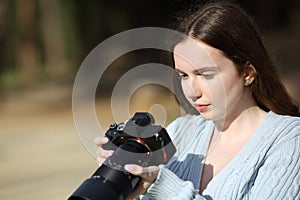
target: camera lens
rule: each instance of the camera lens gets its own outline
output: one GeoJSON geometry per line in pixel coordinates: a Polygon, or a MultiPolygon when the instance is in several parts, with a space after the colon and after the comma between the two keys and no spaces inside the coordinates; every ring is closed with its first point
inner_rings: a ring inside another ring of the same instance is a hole
{"type": "Polygon", "coordinates": [[[137,164],[142,166],[147,165],[149,149],[144,145],[142,141],[132,139],[127,141],[123,144],[119,146],[116,150],[98,169],[92,176],[92,178],[86,180],[82,185],[68,200],[93,200],[97,199],[106,200],[120,200],[124,199],[131,193],[138,183],[140,179],[139,177],[130,174],[124,170],[124,164],[137,164]]]}

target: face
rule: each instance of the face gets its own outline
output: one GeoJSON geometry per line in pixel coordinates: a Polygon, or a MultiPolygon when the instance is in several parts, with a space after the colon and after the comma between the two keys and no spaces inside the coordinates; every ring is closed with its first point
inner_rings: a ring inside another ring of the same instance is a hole
{"type": "Polygon", "coordinates": [[[223,55],[221,51],[206,44],[200,41],[189,38],[181,43],[177,44],[174,50],[175,70],[178,72],[183,90],[186,97],[193,106],[199,111],[203,118],[210,120],[221,120],[230,115],[234,114],[240,110],[244,103],[245,93],[244,80],[237,71],[234,63],[229,59],[223,55]]]}

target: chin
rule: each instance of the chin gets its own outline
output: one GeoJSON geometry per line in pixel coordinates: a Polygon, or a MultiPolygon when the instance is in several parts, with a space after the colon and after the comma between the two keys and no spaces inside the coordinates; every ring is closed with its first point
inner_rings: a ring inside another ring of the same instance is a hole
{"type": "Polygon", "coordinates": [[[198,111],[202,118],[204,118],[206,120],[212,120],[213,118],[212,113],[211,112],[207,112],[206,110],[206,112],[202,112],[198,111]]]}
{"type": "Polygon", "coordinates": [[[224,112],[210,111],[200,112],[199,110],[199,112],[203,119],[204,118],[206,120],[218,121],[223,120],[225,115],[224,112]]]}

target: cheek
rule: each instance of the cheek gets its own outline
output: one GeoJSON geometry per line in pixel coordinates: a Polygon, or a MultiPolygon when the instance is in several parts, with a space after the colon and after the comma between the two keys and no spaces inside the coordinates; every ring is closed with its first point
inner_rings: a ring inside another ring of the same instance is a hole
{"type": "Polygon", "coordinates": [[[220,106],[224,107],[228,107],[229,106],[240,97],[243,93],[243,86],[240,80],[241,79],[239,79],[232,76],[231,77],[227,77],[221,78],[216,82],[212,90],[212,101],[220,106]]]}
{"type": "Polygon", "coordinates": [[[180,83],[182,88],[182,90],[184,94],[186,97],[190,95],[191,92],[192,94],[192,89],[190,85],[185,81],[181,81],[180,83]]]}
{"type": "Polygon", "coordinates": [[[225,86],[223,81],[220,77],[216,77],[214,80],[208,81],[207,82],[207,86],[209,93],[210,99],[212,104],[215,105],[225,104],[226,94],[226,86],[225,86]]]}
{"type": "Polygon", "coordinates": [[[240,95],[242,94],[241,87],[239,80],[233,77],[232,76],[228,78],[220,76],[219,75],[216,79],[207,82],[207,86],[209,90],[210,94],[210,99],[211,103],[217,110],[221,112],[225,112],[230,105],[234,104],[234,102],[238,100],[240,95]]]}

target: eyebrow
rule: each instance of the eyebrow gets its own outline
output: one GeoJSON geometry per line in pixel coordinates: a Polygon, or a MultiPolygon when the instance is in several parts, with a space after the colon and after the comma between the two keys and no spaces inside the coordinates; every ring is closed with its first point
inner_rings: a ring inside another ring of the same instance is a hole
{"type": "MultiPolygon", "coordinates": [[[[193,70],[193,73],[201,73],[207,71],[213,71],[218,70],[218,67],[216,66],[212,66],[210,67],[204,67],[197,69],[193,70]]],[[[175,72],[176,71],[180,73],[186,73],[184,72],[179,69],[175,68],[175,72]]]]}

